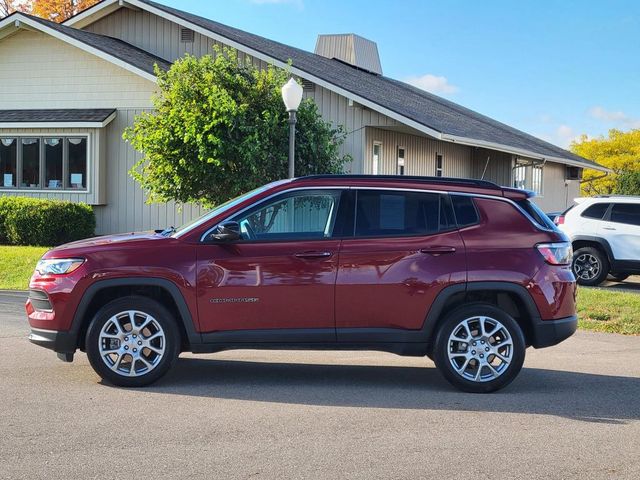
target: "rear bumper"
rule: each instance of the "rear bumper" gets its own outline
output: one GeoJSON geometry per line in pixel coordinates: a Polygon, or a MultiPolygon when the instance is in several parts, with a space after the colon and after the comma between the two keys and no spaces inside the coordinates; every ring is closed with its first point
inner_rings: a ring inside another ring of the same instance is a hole
{"type": "Polygon", "coordinates": [[[69,354],[73,354],[76,350],[77,346],[76,339],[76,335],[70,332],[64,331],[57,331],[32,328],[28,338],[31,342],[42,347],[53,350],[58,353],[69,354]]]}
{"type": "Polygon", "coordinates": [[[533,341],[532,346],[535,348],[542,348],[556,345],[569,337],[577,330],[577,315],[567,317],[558,319],[535,322],[533,326],[533,341]]]}

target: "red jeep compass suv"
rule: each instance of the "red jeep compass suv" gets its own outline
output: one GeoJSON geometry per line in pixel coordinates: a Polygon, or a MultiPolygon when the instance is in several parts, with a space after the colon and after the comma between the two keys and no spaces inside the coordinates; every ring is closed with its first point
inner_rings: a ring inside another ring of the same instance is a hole
{"type": "Polygon", "coordinates": [[[532,193],[498,186],[487,181],[403,176],[324,175],[275,182],[227,202],[182,228],[153,233],[134,233],[100,237],[60,246],[44,254],[31,280],[27,309],[33,343],[55,350],[63,360],[71,361],[77,348],[86,352],[93,368],[104,379],[121,386],[140,386],[152,383],[168,371],[181,351],[212,352],[236,348],[367,349],[432,358],[448,382],[468,392],[490,392],[511,383],[522,367],[527,345],[538,348],[555,345],[576,331],[575,280],[569,266],[572,254],[569,241],[528,198],[532,193]]]}

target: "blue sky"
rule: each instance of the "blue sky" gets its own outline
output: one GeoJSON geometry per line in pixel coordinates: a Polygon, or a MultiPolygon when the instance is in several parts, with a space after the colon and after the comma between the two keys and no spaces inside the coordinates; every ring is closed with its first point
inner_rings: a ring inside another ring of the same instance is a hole
{"type": "Polygon", "coordinates": [[[313,51],[317,33],[356,33],[377,42],[385,75],[413,83],[472,109],[564,147],[578,135],[600,136],[612,128],[626,130],[640,127],[640,0],[529,1],[485,0],[231,0],[223,1],[187,0],[159,0],[169,5],[300,48],[313,51]]]}

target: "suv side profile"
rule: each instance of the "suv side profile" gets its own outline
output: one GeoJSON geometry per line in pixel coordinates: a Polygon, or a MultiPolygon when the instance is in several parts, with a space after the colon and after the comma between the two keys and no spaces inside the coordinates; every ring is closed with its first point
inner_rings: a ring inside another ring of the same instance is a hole
{"type": "Polygon", "coordinates": [[[538,348],[558,344],[576,331],[575,279],[570,269],[571,247],[567,237],[528,199],[533,193],[498,186],[487,181],[403,176],[321,175],[274,182],[230,201],[185,226],[156,233],[135,233],[98,237],[57,247],[43,255],[31,280],[26,309],[31,328],[30,341],[53,350],[65,361],[72,361],[77,349],[85,351],[93,368],[104,379],[116,385],[134,387],[150,384],[166,373],[182,351],[206,353],[238,348],[375,350],[431,358],[448,381],[465,392],[489,392],[504,387],[514,379],[522,367],[527,346],[538,348]]]}
{"type": "Polygon", "coordinates": [[[555,219],[555,224],[571,238],[574,253],[572,268],[579,285],[596,286],[606,280],[608,276],[614,280],[623,281],[631,274],[640,274],[640,197],[622,196],[598,196],[589,198],[575,198],[577,203],[555,219]]]}

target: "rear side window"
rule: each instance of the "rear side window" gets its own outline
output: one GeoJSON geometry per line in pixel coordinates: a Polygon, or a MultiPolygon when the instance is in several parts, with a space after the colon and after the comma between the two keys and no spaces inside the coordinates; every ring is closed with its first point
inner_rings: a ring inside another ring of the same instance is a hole
{"type": "Polygon", "coordinates": [[[429,235],[448,228],[448,221],[442,205],[443,199],[442,195],[430,193],[358,190],[356,203],[355,235],[360,237],[429,235]]]}
{"type": "Polygon", "coordinates": [[[597,203],[588,207],[581,215],[582,217],[596,219],[602,219],[604,216],[610,205],[610,203],[597,203]]]}
{"type": "Polygon", "coordinates": [[[614,204],[611,213],[611,221],[614,222],[640,226],[640,204],[622,203],[620,204],[614,204]]]}
{"type": "Polygon", "coordinates": [[[479,222],[479,217],[474,203],[472,198],[468,196],[456,195],[452,195],[451,198],[458,227],[462,228],[468,226],[473,225],[479,222]]]}

